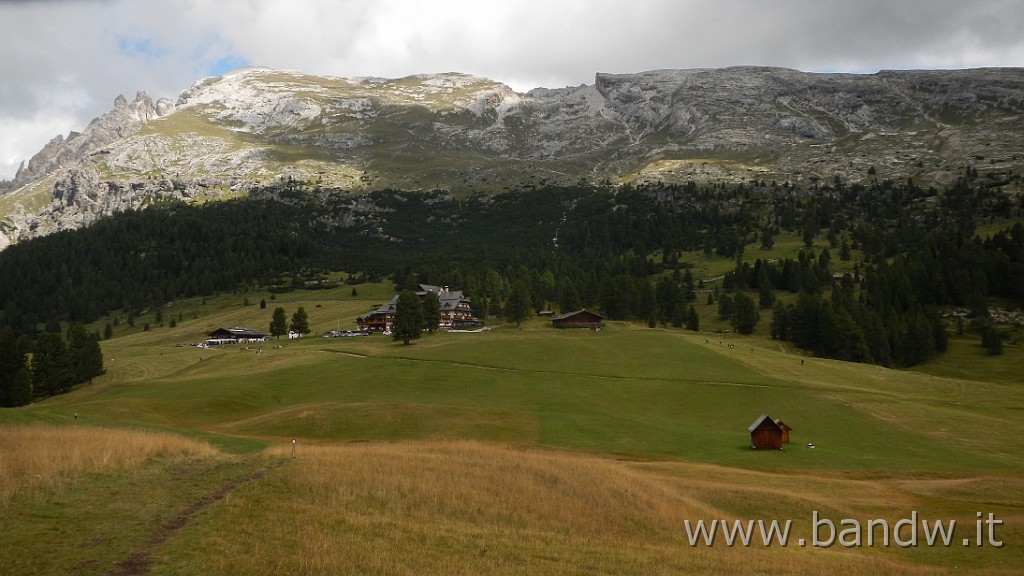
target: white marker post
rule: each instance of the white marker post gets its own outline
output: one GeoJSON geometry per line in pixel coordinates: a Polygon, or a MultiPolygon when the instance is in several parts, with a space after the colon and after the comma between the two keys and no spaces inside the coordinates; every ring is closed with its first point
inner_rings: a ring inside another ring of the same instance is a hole
{"type": "Polygon", "coordinates": [[[296,458],[296,440],[297,439],[293,438],[291,444],[291,458],[296,458]]]}

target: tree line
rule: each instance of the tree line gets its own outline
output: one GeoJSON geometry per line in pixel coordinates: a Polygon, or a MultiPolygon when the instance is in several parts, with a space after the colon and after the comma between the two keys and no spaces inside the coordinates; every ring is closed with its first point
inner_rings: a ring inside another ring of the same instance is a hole
{"type": "Polygon", "coordinates": [[[399,289],[414,288],[418,282],[461,287],[472,297],[479,314],[514,318],[526,310],[594,308],[609,318],[699,329],[700,318],[693,308],[702,302],[718,304],[718,315],[740,333],[757,329],[761,311],[772,310],[772,335],[824,356],[891,365],[911,365],[942,351],[944,344],[937,311],[946,306],[970,310],[970,329],[998,337],[988,318],[987,304],[994,296],[1019,305],[1024,303],[1024,199],[980,183],[976,170],[968,168],[956,184],[943,190],[884,180],[848,185],[840,181],[809,186],[754,181],[734,186],[710,184],[525,188],[495,195],[456,197],[442,190],[412,192],[392,190],[355,194],[295,182],[251,190],[249,198],[199,206],[171,202],[106,218],[87,227],[16,244],[0,253],[0,325],[10,329],[26,354],[66,325],[91,323],[119,309],[130,316],[178,299],[260,287],[281,291],[301,287],[330,270],[357,271],[365,279],[392,277],[399,289]],[[682,255],[694,252],[736,259],[736,268],[713,286],[704,286],[682,255]],[[781,234],[799,234],[805,245],[798,258],[770,261],[748,257],[758,249],[770,249],[781,234]],[[860,259],[850,277],[834,278],[834,262],[849,260],[855,252],[860,259]],[[782,291],[797,296],[789,305],[774,302],[782,291]],[[992,229],[1003,227],[985,235],[976,233],[980,224],[992,229]],[[813,333],[812,326],[823,326],[829,338],[813,333]]]}
{"type": "Polygon", "coordinates": [[[35,400],[69,391],[75,385],[87,382],[104,373],[103,358],[98,334],[88,332],[82,324],[70,324],[66,336],[58,332],[43,332],[32,338],[26,335],[17,336],[11,327],[0,328],[0,407],[13,407],[25,405],[35,400]]]}

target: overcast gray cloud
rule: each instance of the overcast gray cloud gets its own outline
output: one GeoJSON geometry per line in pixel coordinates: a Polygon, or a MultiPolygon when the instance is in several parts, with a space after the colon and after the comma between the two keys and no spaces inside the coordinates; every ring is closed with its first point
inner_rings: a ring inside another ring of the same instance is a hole
{"type": "Polygon", "coordinates": [[[958,68],[988,66],[1024,66],[1024,13],[1018,0],[856,0],[646,0],[521,0],[488,4],[477,0],[304,0],[288,2],[269,0],[165,0],[157,2],[123,0],[37,1],[0,2],[0,178],[11,178],[18,166],[53,136],[81,129],[93,118],[108,110],[118,93],[132,98],[137,90],[173,98],[197,79],[248,64],[298,70],[320,75],[397,77],[421,73],[455,71],[475,74],[502,81],[521,91],[539,86],[558,87],[592,82],[595,72],[634,72],[662,68],[716,67],[747,64],[791,67],[807,71],[871,72],[885,68],[958,68]]]}

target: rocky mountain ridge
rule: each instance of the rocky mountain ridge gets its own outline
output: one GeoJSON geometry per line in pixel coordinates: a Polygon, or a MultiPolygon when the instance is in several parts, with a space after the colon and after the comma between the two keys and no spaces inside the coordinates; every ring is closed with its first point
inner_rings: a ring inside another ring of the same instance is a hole
{"type": "Polygon", "coordinates": [[[132,103],[119,96],[112,110],[78,133],[54,139],[22,168],[0,196],[0,247],[55,230],[78,227],[104,216],[166,198],[188,199],[246,194],[251,188],[289,179],[348,192],[389,187],[408,189],[446,189],[455,194],[554,184],[652,181],[790,182],[806,184],[879,178],[913,178],[921,184],[950,184],[972,164],[1009,192],[1020,192],[1024,148],[1024,69],[985,69],[950,71],[885,71],[870,75],[815,74],[777,68],[740,67],[720,69],[658,70],[634,74],[596,74],[594,84],[517,93],[502,83],[463,74],[431,74],[398,79],[313,77],[295,72],[250,68],[195,83],[174,102],[139,93],[132,103]]]}

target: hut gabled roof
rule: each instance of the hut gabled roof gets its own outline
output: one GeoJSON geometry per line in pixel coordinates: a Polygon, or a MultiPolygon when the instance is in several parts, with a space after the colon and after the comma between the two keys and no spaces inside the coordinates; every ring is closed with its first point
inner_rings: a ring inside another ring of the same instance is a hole
{"type": "Polygon", "coordinates": [[[753,432],[762,425],[766,421],[771,424],[769,425],[775,428],[782,432],[782,429],[776,421],[766,414],[761,414],[748,428],[748,432],[753,432]]]}
{"type": "Polygon", "coordinates": [[[600,320],[604,320],[606,318],[604,316],[589,311],[585,309],[578,310],[561,314],[552,318],[553,321],[562,320],[581,314],[587,314],[595,317],[600,320]]]}

